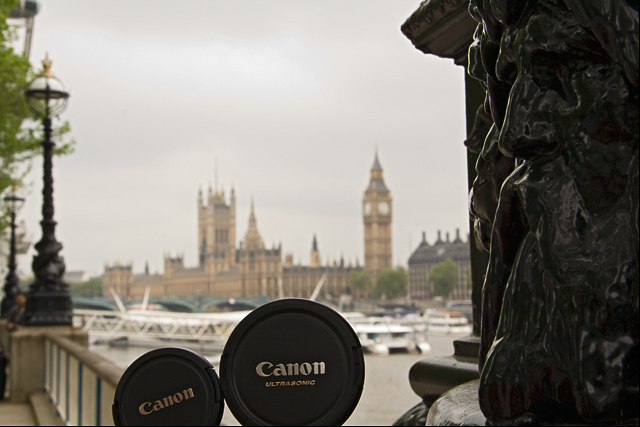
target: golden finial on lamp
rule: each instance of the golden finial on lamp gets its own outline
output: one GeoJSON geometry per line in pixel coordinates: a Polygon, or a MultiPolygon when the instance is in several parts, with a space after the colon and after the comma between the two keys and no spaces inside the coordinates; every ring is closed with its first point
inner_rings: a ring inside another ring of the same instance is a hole
{"type": "Polygon", "coordinates": [[[40,76],[45,77],[56,77],[51,73],[50,69],[52,64],[52,62],[49,58],[48,52],[45,52],[45,59],[41,60],[44,68],[40,76]]]}

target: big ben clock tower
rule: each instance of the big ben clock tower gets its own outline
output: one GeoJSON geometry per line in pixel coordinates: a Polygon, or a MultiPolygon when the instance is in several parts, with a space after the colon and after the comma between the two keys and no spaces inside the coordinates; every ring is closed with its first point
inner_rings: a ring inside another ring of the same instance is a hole
{"type": "Polygon", "coordinates": [[[390,193],[383,180],[383,172],[378,159],[378,154],[376,149],[375,159],[371,172],[370,182],[364,193],[363,202],[364,239],[365,259],[365,269],[374,280],[380,270],[392,267],[392,234],[391,230],[392,214],[392,201],[390,193]]]}

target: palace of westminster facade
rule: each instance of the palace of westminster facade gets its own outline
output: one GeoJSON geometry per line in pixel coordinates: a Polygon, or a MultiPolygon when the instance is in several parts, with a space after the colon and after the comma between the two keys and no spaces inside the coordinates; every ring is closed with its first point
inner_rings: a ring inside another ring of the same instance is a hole
{"type": "Polygon", "coordinates": [[[273,299],[279,296],[306,298],[310,296],[323,275],[327,274],[321,294],[326,297],[335,297],[347,292],[349,272],[356,270],[365,270],[374,278],[381,269],[392,267],[392,197],[384,182],[382,169],[376,153],[369,184],[364,193],[362,204],[365,258],[364,266],[345,265],[344,260],[330,264],[322,265],[315,235],[312,244],[311,261],[308,266],[294,265],[292,255],[287,254],[284,260],[281,245],[267,249],[258,231],[255,210],[252,202],[248,229],[240,245],[236,247],[236,195],[232,188],[228,203],[223,192],[209,190],[206,201],[200,191],[198,195],[198,266],[185,268],[183,257],[165,257],[163,275],[133,274],[132,265],[106,265],[103,280],[104,296],[111,297],[109,289],[113,288],[122,298],[141,298],[148,286],[152,297],[177,297],[192,296],[256,298],[262,296],[273,299]]]}

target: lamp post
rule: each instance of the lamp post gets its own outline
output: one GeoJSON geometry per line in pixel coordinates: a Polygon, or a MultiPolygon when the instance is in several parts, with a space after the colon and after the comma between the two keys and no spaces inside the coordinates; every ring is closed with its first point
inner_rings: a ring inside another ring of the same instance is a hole
{"type": "Polygon", "coordinates": [[[1,303],[0,312],[0,318],[6,318],[11,307],[15,304],[17,295],[19,288],[19,280],[16,274],[16,226],[16,215],[25,200],[19,197],[15,194],[15,186],[12,194],[4,198],[6,204],[10,211],[11,217],[11,228],[10,251],[8,263],[8,271],[4,286],[4,297],[1,303]]]}
{"type": "Polygon", "coordinates": [[[44,68],[41,74],[33,80],[25,92],[32,109],[42,117],[44,129],[44,139],[42,143],[44,160],[42,222],[41,220],[42,238],[35,246],[37,253],[32,262],[32,269],[36,280],[31,284],[27,297],[24,319],[24,324],[29,326],[44,325],[72,325],[72,315],[71,296],[68,285],[62,279],[65,269],[64,259],[58,255],[63,246],[55,239],[55,229],[53,196],[52,153],[55,144],[51,139],[52,130],[51,125],[51,117],[64,111],[69,95],[61,81],[50,72],[51,64],[47,54],[42,62],[44,68]]]}

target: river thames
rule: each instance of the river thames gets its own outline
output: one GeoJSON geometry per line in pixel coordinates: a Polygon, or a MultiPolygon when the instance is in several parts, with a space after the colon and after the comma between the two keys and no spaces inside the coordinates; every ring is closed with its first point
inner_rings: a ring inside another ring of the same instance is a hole
{"type": "MultiPolygon", "coordinates": [[[[364,389],[359,404],[345,425],[390,425],[404,413],[420,401],[419,397],[413,392],[409,384],[408,377],[409,370],[414,363],[424,358],[426,355],[412,354],[392,354],[388,356],[365,355],[365,364],[366,368],[364,389]]],[[[91,350],[107,358],[119,366],[125,368],[140,356],[152,349],[148,347],[114,347],[104,344],[93,344],[91,350]]],[[[444,356],[453,354],[453,341],[457,336],[431,335],[427,338],[432,348],[430,356],[444,356]]],[[[226,407],[221,425],[240,425],[226,407]]],[[[217,360],[219,354],[193,349],[197,352],[213,361],[217,360]]],[[[214,363],[217,371],[218,366],[214,363]]]]}

